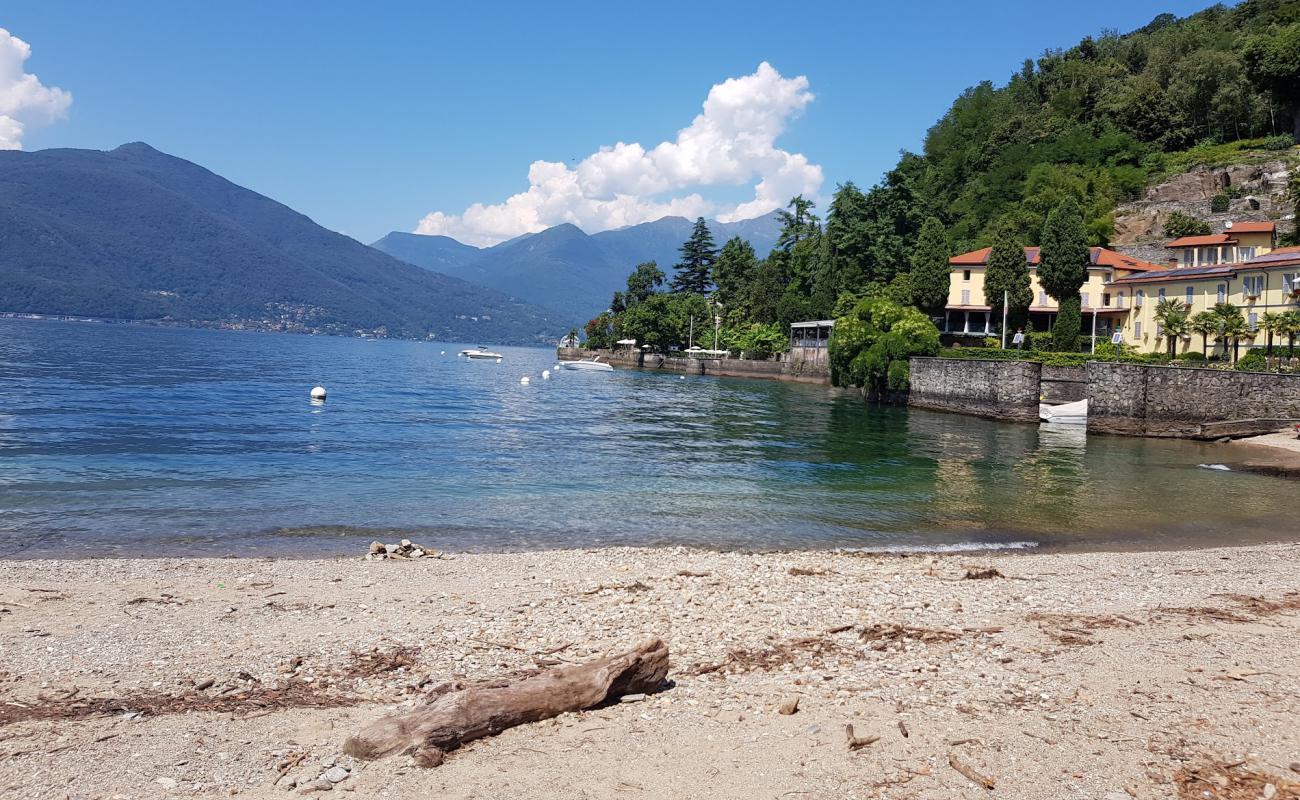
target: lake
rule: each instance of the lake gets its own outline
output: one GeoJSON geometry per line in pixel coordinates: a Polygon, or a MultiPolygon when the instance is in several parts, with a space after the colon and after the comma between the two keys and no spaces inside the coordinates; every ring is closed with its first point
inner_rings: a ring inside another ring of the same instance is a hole
{"type": "Polygon", "coordinates": [[[481,550],[679,544],[731,549],[828,548],[951,550],[997,547],[1155,547],[1264,541],[1294,536],[1295,483],[1269,476],[1199,468],[1223,451],[1210,445],[1168,440],[1082,436],[1083,432],[868,405],[852,393],[800,384],[639,372],[589,373],[562,371],[542,380],[555,355],[546,349],[502,348],[504,363],[457,358],[463,343],[386,341],[46,321],[0,320],[0,556],[360,554],[371,539],[410,538],[443,550],[481,550]],[[330,391],[326,404],[311,405],[308,391],[319,383],[330,391]]]}

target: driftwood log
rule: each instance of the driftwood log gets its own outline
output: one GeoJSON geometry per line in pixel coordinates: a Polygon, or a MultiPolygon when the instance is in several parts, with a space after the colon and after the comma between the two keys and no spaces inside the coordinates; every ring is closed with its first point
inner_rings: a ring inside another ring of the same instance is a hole
{"type": "Polygon", "coordinates": [[[497,734],[512,727],[596,706],[628,694],[656,691],[664,681],[669,667],[668,647],[661,639],[642,643],[630,651],[582,664],[555,668],[513,683],[455,686],[425,706],[408,713],[381,718],[344,742],[344,752],[356,758],[371,760],[399,753],[410,753],[420,766],[437,766],[446,752],[468,741],[497,734]]]}

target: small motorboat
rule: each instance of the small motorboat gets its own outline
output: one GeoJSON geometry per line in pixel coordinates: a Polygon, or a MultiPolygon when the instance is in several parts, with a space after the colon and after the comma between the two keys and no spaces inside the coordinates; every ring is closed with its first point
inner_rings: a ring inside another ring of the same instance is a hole
{"type": "Polygon", "coordinates": [[[499,363],[503,358],[501,354],[493,352],[481,346],[474,349],[468,349],[460,351],[457,355],[471,359],[490,360],[494,360],[499,363]]]}
{"type": "Polygon", "coordinates": [[[1080,401],[1056,405],[1040,404],[1040,419],[1045,422],[1056,424],[1073,425],[1087,425],[1088,401],[1085,399],[1080,401]]]}
{"type": "Polygon", "coordinates": [[[563,361],[559,363],[559,367],[566,370],[589,371],[613,371],[612,365],[599,361],[599,357],[595,358],[575,361],[563,361]]]}

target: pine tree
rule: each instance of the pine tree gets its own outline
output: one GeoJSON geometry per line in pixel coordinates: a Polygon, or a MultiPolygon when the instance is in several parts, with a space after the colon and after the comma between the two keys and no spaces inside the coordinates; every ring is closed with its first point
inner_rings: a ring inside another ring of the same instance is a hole
{"type": "Polygon", "coordinates": [[[713,266],[713,282],[716,287],[716,297],[730,313],[734,311],[743,313],[746,299],[747,289],[753,279],[758,262],[754,249],[747,241],[738,236],[728,241],[721,250],[713,266]]]}
{"type": "Polygon", "coordinates": [[[1087,270],[1090,259],[1086,227],[1082,213],[1074,200],[1068,197],[1048,214],[1042,230],[1038,278],[1045,291],[1057,301],[1059,310],[1052,332],[1055,349],[1066,352],[1078,350],[1081,325],[1080,290],[1087,280],[1087,270]]]}
{"type": "Polygon", "coordinates": [[[948,259],[949,246],[943,224],[932,216],[923,223],[911,259],[911,278],[913,289],[913,304],[932,315],[941,314],[946,306],[950,285],[950,267],[948,259]]]}
{"type": "Polygon", "coordinates": [[[789,201],[787,207],[793,211],[780,210],[778,213],[783,223],[783,228],[776,245],[780,249],[789,251],[801,241],[819,229],[817,216],[811,213],[816,204],[812,201],[805,199],[802,195],[798,195],[789,201]]]}
{"type": "Polygon", "coordinates": [[[670,287],[676,292],[701,295],[707,294],[711,287],[711,273],[718,254],[712,236],[703,217],[699,217],[696,222],[690,237],[680,248],[681,260],[676,266],[677,272],[670,287]]]}
{"type": "Polygon", "coordinates": [[[1023,247],[1007,229],[1001,229],[989,255],[985,274],[984,289],[986,302],[991,306],[995,324],[1001,324],[1004,298],[1007,302],[1007,315],[1008,333],[1024,326],[1028,318],[1028,310],[1033,298],[1028,267],[1023,247]]]}
{"type": "Polygon", "coordinates": [[[813,306],[829,310],[844,292],[859,292],[866,286],[871,242],[867,227],[867,198],[851,181],[837,187],[831,202],[818,259],[818,268],[813,277],[813,306]]]}

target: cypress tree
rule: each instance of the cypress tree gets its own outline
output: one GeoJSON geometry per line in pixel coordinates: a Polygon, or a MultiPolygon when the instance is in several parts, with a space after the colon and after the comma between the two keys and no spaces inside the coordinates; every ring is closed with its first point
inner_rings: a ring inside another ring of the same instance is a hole
{"type": "Polygon", "coordinates": [[[703,217],[699,217],[690,236],[680,249],[682,259],[676,266],[677,272],[670,287],[676,292],[701,295],[706,295],[711,286],[711,274],[717,255],[712,236],[703,217]]]}
{"type": "Polygon", "coordinates": [[[1072,353],[1078,349],[1081,326],[1080,290],[1087,280],[1087,270],[1090,259],[1086,227],[1081,210],[1073,198],[1067,198],[1048,214],[1042,232],[1038,276],[1043,289],[1058,302],[1059,310],[1052,332],[1054,349],[1072,353]]]}
{"type": "Polygon", "coordinates": [[[984,289],[986,303],[992,306],[993,322],[1000,325],[1005,295],[1007,302],[1008,333],[1024,326],[1028,318],[1028,310],[1033,298],[1028,266],[1023,247],[1006,228],[999,232],[988,258],[985,276],[984,289]]]}
{"type": "Polygon", "coordinates": [[[921,309],[931,315],[941,314],[947,302],[950,285],[950,266],[948,260],[948,245],[946,233],[941,222],[933,216],[923,222],[911,260],[911,278],[913,289],[913,302],[921,309]]]}

